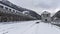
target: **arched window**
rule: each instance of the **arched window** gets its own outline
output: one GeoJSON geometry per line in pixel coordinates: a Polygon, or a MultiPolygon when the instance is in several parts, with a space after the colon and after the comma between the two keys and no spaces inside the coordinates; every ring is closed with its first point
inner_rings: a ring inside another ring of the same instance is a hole
{"type": "Polygon", "coordinates": [[[8,10],[11,11],[11,9],[8,10]]]}
{"type": "Polygon", "coordinates": [[[3,8],[2,4],[1,6],[0,4],[0,8],[3,8]]]}
{"type": "Polygon", "coordinates": [[[15,10],[12,11],[15,12],[15,10]]]}
{"type": "Polygon", "coordinates": [[[7,9],[9,8],[5,7],[6,10],[9,10],[7,9]]]}

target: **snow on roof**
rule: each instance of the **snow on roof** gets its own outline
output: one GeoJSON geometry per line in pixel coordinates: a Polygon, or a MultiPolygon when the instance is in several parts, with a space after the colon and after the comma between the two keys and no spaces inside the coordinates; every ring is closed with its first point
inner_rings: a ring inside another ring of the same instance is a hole
{"type": "Polygon", "coordinates": [[[41,14],[51,14],[49,12],[45,11],[41,14]]]}

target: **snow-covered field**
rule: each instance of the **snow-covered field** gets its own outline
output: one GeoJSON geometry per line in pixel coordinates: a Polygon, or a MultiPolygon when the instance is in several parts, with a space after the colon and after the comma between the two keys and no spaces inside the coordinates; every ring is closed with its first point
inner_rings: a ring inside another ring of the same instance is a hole
{"type": "Polygon", "coordinates": [[[60,34],[60,28],[54,25],[42,22],[38,20],[36,21],[29,21],[17,22],[16,23],[12,22],[10,24],[10,22],[7,24],[2,24],[1,22],[0,27],[0,34],[60,34]],[[38,24],[36,24],[36,22],[41,22],[38,24]]]}

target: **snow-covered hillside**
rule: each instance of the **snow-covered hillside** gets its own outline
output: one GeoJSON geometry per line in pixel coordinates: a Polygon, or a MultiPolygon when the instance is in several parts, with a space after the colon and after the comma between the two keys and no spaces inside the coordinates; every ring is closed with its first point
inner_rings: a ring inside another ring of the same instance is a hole
{"type": "Polygon", "coordinates": [[[36,21],[26,21],[13,23],[13,22],[9,24],[10,23],[6,24],[0,24],[0,34],[60,34],[60,30],[59,27],[58,27],[54,25],[42,22],[38,20],[36,21]],[[36,23],[36,22],[41,22],[37,24],[36,23]]]}

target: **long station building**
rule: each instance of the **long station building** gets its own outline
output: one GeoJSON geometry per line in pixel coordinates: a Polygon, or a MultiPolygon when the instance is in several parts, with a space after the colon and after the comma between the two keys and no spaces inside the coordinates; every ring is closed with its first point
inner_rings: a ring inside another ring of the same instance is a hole
{"type": "Polygon", "coordinates": [[[36,18],[30,15],[28,15],[28,12],[22,13],[24,12],[20,11],[22,9],[19,9],[19,7],[10,2],[6,0],[0,0],[0,22],[4,22],[15,21],[19,21],[32,20],[36,20],[36,18]]]}

